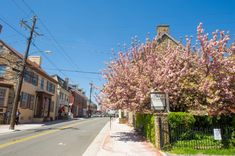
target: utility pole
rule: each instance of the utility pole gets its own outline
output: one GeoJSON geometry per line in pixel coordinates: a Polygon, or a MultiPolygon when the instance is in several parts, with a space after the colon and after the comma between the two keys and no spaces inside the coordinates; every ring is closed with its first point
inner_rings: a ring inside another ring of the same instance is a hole
{"type": "Polygon", "coordinates": [[[93,83],[90,83],[90,95],[89,99],[88,112],[88,117],[91,117],[91,96],[93,87],[93,83]]]}
{"type": "Polygon", "coordinates": [[[28,39],[26,50],[24,55],[23,62],[22,70],[20,70],[19,76],[16,88],[16,91],[14,99],[12,112],[11,115],[10,125],[9,129],[10,129],[14,130],[15,126],[16,113],[18,108],[18,104],[20,99],[20,95],[23,81],[25,70],[27,64],[27,60],[29,51],[33,36],[36,22],[37,18],[35,15],[33,18],[33,22],[32,27],[28,27],[28,25],[23,21],[22,20],[22,24],[26,25],[26,27],[31,29],[30,31],[30,35],[28,39]]]}

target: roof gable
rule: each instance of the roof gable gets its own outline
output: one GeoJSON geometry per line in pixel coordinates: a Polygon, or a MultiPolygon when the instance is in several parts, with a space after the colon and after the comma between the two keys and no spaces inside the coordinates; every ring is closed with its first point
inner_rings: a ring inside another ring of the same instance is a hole
{"type": "MultiPolygon", "coordinates": [[[[49,80],[55,83],[58,83],[56,80],[51,77],[41,68],[34,62],[33,62],[28,59],[27,60],[27,64],[31,66],[30,67],[31,69],[36,71],[37,73],[42,75],[48,79],[49,80]]],[[[4,42],[5,41],[0,40],[1,43],[16,56],[20,59],[23,59],[23,55],[13,48],[4,42]]]]}
{"type": "Polygon", "coordinates": [[[156,39],[159,44],[163,41],[164,37],[168,38],[173,41],[176,45],[180,44],[180,42],[178,41],[170,35],[167,33],[162,33],[162,35],[157,37],[156,39]]]}

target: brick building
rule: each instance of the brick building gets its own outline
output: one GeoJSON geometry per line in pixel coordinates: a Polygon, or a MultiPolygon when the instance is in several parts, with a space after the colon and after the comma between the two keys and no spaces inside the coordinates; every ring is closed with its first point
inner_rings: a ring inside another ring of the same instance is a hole
{"type": "Polygon", "coordinates": [[[86,97],[84,92],[79,88],[77,87],[79,86],[73,85],[69,85],[69,89],[71,94],[70,95],[70,99],[69,97],[70,101],[71,111],[73,113],[74,117],[86,117],[87,115],[87,104],[88,98],[86,97]]]}

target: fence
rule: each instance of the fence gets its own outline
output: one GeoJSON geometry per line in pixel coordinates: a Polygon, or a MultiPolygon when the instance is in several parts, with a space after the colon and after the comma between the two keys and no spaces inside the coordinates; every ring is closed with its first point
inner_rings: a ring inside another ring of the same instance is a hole
{"type": "Polygon", "coordinates": [[[220,125],[221,126],[201,127],[186,127],[182,125],[175,127],[170,127],[168,123],[163,121],[159,120],[160,136],[160,143],[161,149],[168,148],[166,147],[177,148],[181,148],[202,149],[216,149],[227,148],[233,144],[232,139],[234,143],[234,128],[232,127],[220,125]]]}

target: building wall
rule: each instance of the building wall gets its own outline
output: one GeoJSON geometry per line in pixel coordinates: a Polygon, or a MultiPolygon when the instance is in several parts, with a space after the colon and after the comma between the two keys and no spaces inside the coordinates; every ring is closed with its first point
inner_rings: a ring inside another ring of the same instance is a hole
{"type": "Polygon", "coordinates": [[[160,52],[166,50],[167,50],[168,47],[174,47],[178,46],[178,44],[170,38],[165,35],[166,36],[164,36],[160,39],[158,41],[156,48],[158,52],[160,52]]]}
{"type": "Polygon", "coordinates": [[[74,116],[75,117],[79,116],[80,117],[87,115],[85,114],[84,113],[84,109],[88,108],[87,107],[87,97],[81,93],[77,90],[76,89],[72,89],[71,92],[70,102],[72,103],[72,112],[74,116]]]}
{"type": "MultiPolygon", "coordinates": [[[[36,92],[37,90],[41,90],[41,80],[43,77],[44,81],[44,85],[43,90],[46,91],[46,87],[48,79],[47,79],[41,75],[39,75],[38,84],[39,85],[35,86],[34,85],[24,81],[22,86],[22,90],[21,92],[27,93],[33,95],[34,97],[33,109],[27,108],[22,108],[21,105],[21,101],[18,107],[21,113],[20,118],[20,122],[31,122],[34,117],[34,113],[36,108],[36,102],[37,98],[36,97],[37,93],[36,92]]],[[[50,112],[50,117],[54,120],[55,120],[56,108],[56,95],[55,93],[51,98],[51,102],[52,100],[54,104],[53,110],[54,111],[50,112]]],[[[55,90],[55,92],[56,94],[57,90],[55,90]]],[[[54,85],[56,85],[55,83],[54,85]]]]}
{"type": "Polygon", "coordinates": [[[61,107],[64,107],[65,109],[65,114],[68,114],[70,108],[69,107],[69,98],[70,94],[69,91],[63,88],[58,84],[57,87],[57,107],[56,105],[57,109],[57,112],[56,112],[58,116],[58,112],[61,107]]]}
{"type": "Polygon", "coordinates": [[[16,73],[13,69],[19,70],[19,67],[17,63],[17,62],[21,60],[16,56],[7,48],[6,48],[2,42],[0,42],[0,65],[6,65],[6,71],[3,77],[0,77],[0,87],[8,89],[7,90],[7,94],[4,102],[4,106],[0,112],[2,115],[8,111],[11,112],[12,108],[14,95],[14,91],[16,87],[16,82],[17,80],[16,73]]]}
{"type": "Polygon", "coordinates": [[[4,89],[5,90],[5,94],[4,99],[3,107],[1,108],[0,109],[2,109],[2,112],[6,112],[8,100],[9,92],[10,89],[6,87],[0,87],[0,89],[4,89]]]}
{"type": "MultiPolygon", "coordinates": [[[[30,122],[34,116],[34,109],[32,110],[27,108],[23,108],[19,105],[21,105],[20,103],[22,102],[20,102],[18,107],[21,114],[20,116],[20,120],[18,121],[23,122],[30,122]]],[[[23,92],[33,95],[35,97],[36,97],[36,87],[31,84],[25,82],[22,84],[22,88],[21,92],[23,92]]],[[[34,104],[35,104],[35,100],[36,98],[34,98],[34,104]]],[[[35,107],[35,105],[33,106],[35,107]]]]}
{"type": "MultiPolygon", "coordinates": [[[[4,112],[9,111],[11,112],[14,98],[14,94],[16,89],[17,79],[17,75],[19,71],[22,60],[19,56],[10,50],[6,47],[4,45],[1,41],[0,44],[0,48],[1,46],[0,55],[0,64],[4,64],[7,65],[6,72],[4,76],[4,78],[0,78],[0,87],[4,87],[2,86],[6,84],[12,85],[12,87],[8,88],[7,95],[8,96],[6,101],[5,102],[6,108],[4,108],[4,112]]],[[[23,81],[22,88],[22,92],[30,94],[34,96],[33,107],[33,109],[26,108],[22,108],[21,106],[21,102],[19,102],[18,108],[21,113],[20,118],[20,122],[22,123],[27,122],[31,122],[34,116],[36,97],[36,92],[37,90],[41,90],[40,84],[41,82],[41,78],[44,78],[44,86],[42,90],[46,91],[47,80],[48,81],[49,81],[55,85],[56,85],[56,83],[49,80],[43,75],[35,69],[35,65],[34,68],[27,68],[27,69],[32,71],[38,75],[38,81],[37,86],[34,85],[25,81],[23,81]]],[[[54,105],[53,112],[50,112],[50,117],[55,120],[55,108],[56,104],[55,104],[54,105]]],[[[54,94],[51,99],[54,103],[56,103],[56,95],[57,94],[54,94]]],[[[55,88],[55,93],[56,93],[56,86],[55,88]]]]}

